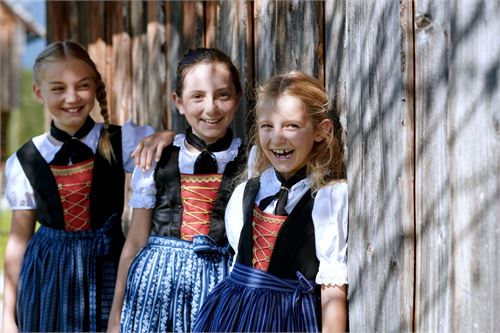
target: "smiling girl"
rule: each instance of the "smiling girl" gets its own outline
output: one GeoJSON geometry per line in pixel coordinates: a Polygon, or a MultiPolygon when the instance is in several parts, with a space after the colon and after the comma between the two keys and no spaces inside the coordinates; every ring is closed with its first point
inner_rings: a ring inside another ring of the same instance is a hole
{"type": "Polygon", "coordinates": [[[242,91],[238,73],[230,59],[219,50],[202,48],[188,51],[178,65],[176,88],[173,98],[177,108],[190,125],[184,134],[177,135],[172,145],[165,148],[161,157],[155,168],[148,171],[136,168],[132,180],[132,196],[130,204],[133,208],[132,222],[121,257],[117,283],[108,330],[127,332],[190,332],[201,305],[209,291],[226,276],[232,255],[226,236],[223,219],[225,206],[234,187],[233,179],[243,161],[243,152],[241,140],[233,137],[230,125],[237,110],[242,91]]]}
{"type": "Polygon", "coordinates": [[[235,265],[229,276],[210,293],[201,309],[193,332],[330,332],[346,330],[347,312],[346,300],[347,282],[346,256],[347,246],[347,185],[342,178],[342,158],[339,145],[333,136],[332,123],[327,114],[328,101],[326,93],[318,81],[299,71],[273,77],[258,90],[256,109],[255,163],[253,173],[259,175],[236,187],[227,206],[225,221],[229,242],[237,252],[235,265]]]}
{"type": "Polygon", "coordinates": [[[130,155],[140,139],[154,131],[149,127],[134,127],[130,122],[121,127],[109,124],[105,86],[95,65],[84,48],[75,42],[66,41],[51,44],[37,57],[33,71],[33,90],[37,99],[52,118],[50,131],[30,140],[8,159],[6,165],[6,197],[13,210],[11,228],[5,255],[5,282],[3,312],[3,330],[7,332],[26,331],[101,331],[105,329],[111,304],[118,260],[124,240],[121,228],[124,192],[124,173],[133,171],[134,161],[130,155]],[[89,115],[97,100],[105,123],[95,123],[89,115]],[[35,223],[39,221],[40,228],[35,232],[35,223]]]}

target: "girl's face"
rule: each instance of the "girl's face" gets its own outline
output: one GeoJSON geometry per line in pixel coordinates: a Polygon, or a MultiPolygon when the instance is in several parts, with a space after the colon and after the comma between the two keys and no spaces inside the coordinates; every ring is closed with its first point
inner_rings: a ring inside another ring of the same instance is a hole
{"type": "Polygon", "coordinates": [[[83,124],[94,106],[96,95],[96,85],[91,67],[83,61],[72,58],[54,62],[49,62],[42,65],[40,79],[41,83],[39,85],[33,84],[33,90],[39,102],[43,104],[45,109],[51,113],[55,126],[69,134],[74,134],[83,124]]]}
{"type": "Polygon", "coordinates": [[[188,69],[184,78],[184,89],[181,96],[173,95],[173,99],[180,113],[185,115],[187,121],[192,127],[193,133],[208,144],[212,143],[225,135],[226,131],[233,119],[239,104],[240,94],[237,94],[232,80],[231,73],[225,64],[219,63],[199,63],[188,69]]]}
{"type": "MultiPolygon", "coordinates": [[[[315,129],[313,125],[305,111],[303,104],[299,98],[286,95],[282,95],[277,98],[275,105],[268,103],[261,108],[257,117],[258,135],[260,145],[266,157],[277,171],[287,180],[308,163],[309,156],[315,142],[323,141],[323,137],[319,129],[315,129]]],[[[323,121],[320,126],[329,126],[329,121],[323,121]]]]}

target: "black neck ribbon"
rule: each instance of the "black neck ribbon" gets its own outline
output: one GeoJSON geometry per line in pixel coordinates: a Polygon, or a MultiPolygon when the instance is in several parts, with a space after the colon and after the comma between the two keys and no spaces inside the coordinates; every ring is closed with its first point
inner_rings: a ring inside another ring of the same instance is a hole
{"type": "Polygon", "coordinates": [[[259,209],[263,211],[274,199],[277,199],[277,203],[274,212],[275,215],[286,216],[288,215],[285,209],[288,199],[288,193],[290,188],[297,183],[306,177],[306,167],[303,167],[287,180],[286,180],[275,170],[276,175],[278,179],[281,183],[280,190],[273,195],[264,198],[260,201],[259,205],[259,209]]]}
{"type": "Polygon", "coordinates": [[[227,150],[230,146],[233,138],[233,134],[231,128],[227,128],[225,135],[212,144],[207,144],[192,132],[192,127],[188,127],[186,131],[186,139],[187,143],[191,145],[200,151],[201,151],[195,162],[194,169],[194,174],[214,174],[218,173],[218,169],[217,162],[216,158],[213,152],[217,152],[227,150]]]}
{"type": "Polygon", "coordinates": [[[79,140],[89,134],[95,124],[95,123],[89,115],[82,126],[74,135],[70,135],[64,131],[56,127],[53,120],[51,123],[50,134],[57,140],[63,142],[61,149],[56,154],[53,160],[49,164],[51,165],[64,166],[68,165],[70,161],[74,164],[76,164],[93,158],[94,156],[92,149],[79,140]]]}

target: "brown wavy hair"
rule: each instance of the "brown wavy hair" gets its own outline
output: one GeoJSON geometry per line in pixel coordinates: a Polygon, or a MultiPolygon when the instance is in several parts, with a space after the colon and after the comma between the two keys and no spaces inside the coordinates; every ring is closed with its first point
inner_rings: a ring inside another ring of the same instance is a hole
{"type": "Polygon", "coordinates": [[[93,71],[93,78],[96,84],[96,98],[100,107],[100,113],[104,120],[104,127],[99,144],[99,151],[107,161],[111,163],[116,160],[112,147],[110,139],[109,126],[109,117],[105,85],[99,72],[95,64],[84,47],[77,42],[66,40],[51,43],[39,54],[35,61],[33,69],[33,79],[35,84],[40,85],[43,71],[43,65],[50,62],[63,61],[70,58],[76,59],[84,62],[90,66],[93,71]]]}
{"type": "Polygon", "coordinates": [[[335,123],[328,132],[319,125],[327,118],[333,121],[329,114],[328,108],[329,104],[328,97],[322,84],[316,79],[298,70],[294,70],[285,74],[274,76],[261,86],[257,88],[257,99],[255,109],[255,120],[251,133],[251,139],[249,144],[255,146],[255,159],[252,171],[252,175],[259,175],[271,165],[264,153],[258,139],[258,132],[256,127],[260,111],[264,108],[274,104],[279,97],[284,95],[296,97],[302,101],[304,109],[315,129],[322,131],[323,140],[314,144],[307,163],[307,174],[312,180],[311,187],[314,193],[321,187],[335,180],[342,180],[345,176],[342,149],[339,141],[334,134],[335,123]]]}

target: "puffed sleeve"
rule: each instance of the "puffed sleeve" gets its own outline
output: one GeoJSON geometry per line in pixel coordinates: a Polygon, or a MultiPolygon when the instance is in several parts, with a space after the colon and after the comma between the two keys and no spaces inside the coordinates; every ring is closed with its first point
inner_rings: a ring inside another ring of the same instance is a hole
{"type": "Polygon", "coordinates": [[[131,156],[131,154],[138,144],[143,138],[152,134],[156,131],[154,128],[146,125],[142,126],[137,125],[131,121],[127,121],[122,127],[122,153],[124,170],[129,173],[133,171],[135,165],[135,161],[131,156]]]}
{"type": "Polygon", "coordinates": [[[237,255],[237,253],[239,240],[241,231],[243,224],[243,195],[246,182],[237,186],[233,192],[229,201],[226,207],[225,216],[225,225],[227,237],[229,242],[235,253],[234,259],[237,255]]]}
{"type": "Polygon", "coordinates": [[[33,189],[16,155],[14,154],[6,161],[6,187],[5,194],[9,204],[13,210],[29,210],[36,209],[36,203],[33,189]]]}
{"type": "Polygon", "coordinates": [[[316,284],[323,284],[342,285],[348,283],[347,270],[347,244],[348,222],[348,188],[345,182],[326,185],[318,191],[315,200],[312,215],[315,230],[316,248],[316,253],[320,263],[319,267],[319,271],[316,277],[316,284]]]}
{"type": "Polygon", "coordinates": [[[132,174],[131,187],[131,196],[129,202],[129,206],[133,208],[154,208],[156,201],[156,187],[154,177],[154,172],[155,168],[153,164],[153,167],[148,170],[144,171],[141,168],[135,167],[132,174]]]}

